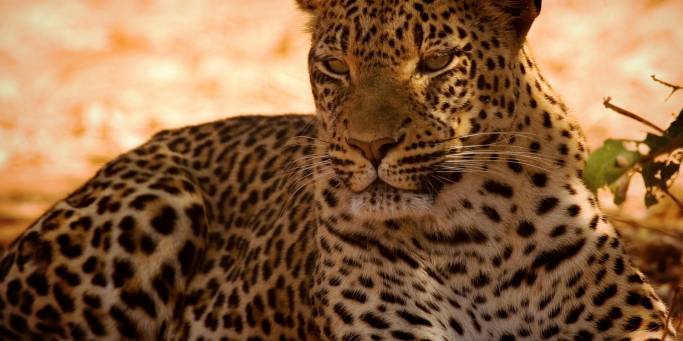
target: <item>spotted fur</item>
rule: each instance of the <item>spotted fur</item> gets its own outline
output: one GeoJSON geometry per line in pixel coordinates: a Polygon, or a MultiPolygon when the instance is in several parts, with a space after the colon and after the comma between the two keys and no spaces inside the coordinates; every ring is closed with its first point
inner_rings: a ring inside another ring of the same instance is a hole
{"type": "MultiPolygon", "coordinates": [[[[586,152],[582,132],[538,70],[524,39],[541,6],[540,0],[412,0],[408,1],[298,0],[300,6],[311,14],[312,47],[308,62],[317,116],[299,115],[242,117],[158,133],[146,144],[111,161],[87,183],[45,213],[12,244],[0,260],[0,335],[1,339],[290,340],[658,340],[667,328],[665,306],[625,255],[620,239],[581,180],[586,152]]],[[[667,340],[676,339],[672,329],[667,340]]]]}

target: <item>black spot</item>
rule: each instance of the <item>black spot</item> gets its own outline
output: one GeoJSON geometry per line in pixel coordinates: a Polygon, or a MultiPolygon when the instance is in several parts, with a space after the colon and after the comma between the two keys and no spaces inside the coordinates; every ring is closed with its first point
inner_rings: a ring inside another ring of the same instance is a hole
{"type": "Polygon", "coordinates": [[[535,228],[535,227],[531,222],[527,221],[521,221],[518,226],[517,231],[518,235],[527,238],[534,234],[536,229],[535,228]]]}
{"type": "Polygon", "coordinates": [[[485,243],[488,239],[488,237],[480,231],[475,229],[460,228],[456,228],[451,232],[447,234],[446,233],[436,232],[427,234],[426,237],[430,242],[437,243],[442,243],[455,245],[468,244],[470,243],[481,244],[485,243]]]}
{"type": "Polygon", "coordinates": [[[140,247],[143,252],[148,255],[151,255],[156,249],[156,242],[149,235],[145,234],[141,236],[140,243],[140,247]]]}
{"type": "Polygon", "coordinates": [[[116,321],[117,329],[122,336],[126,338],[134,339],[138,339],[138,333],[136,325],[134,323],[123,310],[115,306],[112,306],[109,311],[110,316],[116,321]]]}
{"type": "Polygon", "coordinates": [[[599,331],[605,331],[610,329],[613,325],[612,320],[610,317],[606,316],[600,319],[601,320],[596,321],[596,326],[599,331]]]}
{"type": "Polygon", "coordinates": [[[97,309],[101,307],[102,305],[101,300],[98,296],[91,294],[86,294],[83,298],[84,303],[88,305],[90,307],[97,309]]]}
{"type": "Polygon", "coordinates": [[[549,212],[555,208],[558,205],[559,201],[557,198],[553,197],[547,197],[545,198],[544,198],[539,202],[537,206],[536,213],[539,215],[543,215],[549,212]]]}
{"type": "Polygon", "coordinates": [[[546,174],[544,173],[534,173],[532,176],[532,181],[534,185],[535,186],[541,188],[546,186],[547,182],[548,179],[546,174]]]}
{"type": "Polygon", "coordinates": [[[485,205],[483,206],[482,207],[482,211],[488,218],[494,222],[500,222],[501,218],[498,212],[493,208],[489,206],[485,205]]]}
{"type": "Polygon", "coordinates": [[[388,324],[385,320],[378,316],[370,312],[366,312],[360,316],[360,319],[372,327],[376,329],[386,329],[390,327],[389,322],[388,324]]]}
{"type": "Polygon", "coordinates": [[[112,275],[112,277],[115,287],[118,288],[122,287],[126,281],[134,276],[134,267],[129,261],[120,259],[114,259],[114,269],[112,275]]]}
{"type": "Polygon", "coordinates": [[[359,283],[365,287],[367,288],[371,288],[374,287],[374,283],[372,279],[372,278],[363,275],[359,277],[359,283]]]}
{"type": "Polygon", "coordinates": [[[152,227],[158,232],[164,235],[170,234],[174,231],[177,218],[176,212],[173,208],[169,206],[164,206],[161,211],[160,214],[153,218],[151,222],[152,227]]]}
{"type": "Polygon", "coordinates": [[[186,215],[190,218],[192,231],[193,231],[194,235],[199,236],[203,230],[204,224],[204,209],[201,205],[197,204],[193,204],[192,206],[188,207],[185,211],[186,215]]]}
{"type": "Polygon", "coordinates": [[[580,305],[574,308],[567,313],[565,320],[565,324],[569,325],[574,323],[577,322],[582,313],[585,309],[585,305],[584,304],[580,304],[580,305]]]}
{"type": "Polygon", "coordinates": [[[121,301],[125,303],[129,308],[134,309],[139,307],[151,318],[156,318],[156,308],[155,304],[153,300],[148,294],[141,290],[137,291],[129,291],[123,290],[120,294],[121,301]]]}
{"type": "Polygon", "coordinates": [[[490,277],[483,273],[480,273],[479,275],[473,278],[472,277],[471,284],[476,288],[480,288],[485,286],[489,284],[490,282],[490,277]]]}
{"type": "Polygon", "coordinates": [[[130,203],[130,207],[134,208],[137,210],[142,210],[145,208],[146,204],[155,200],[159,198],[155,195],[151,194],[143,194],[138,196],[130,203]]]}
{"type": "Polygon", "coordinates": [[[82,327],[80,325],[73,322],[69,322],[71,323],[68,323],[68,328],[69,328],[72,340],[77,341],[81,341],[85,340],[86,336],[86,334],[82,327]]]}
{"type": "Polygon", "coordinates": [[[105,277],[102,273],[98,273],[92,278],[91,283],[94,285],[102,287],[106,287],[107,285],[107,281],[105,277]]]}
{"type": "Polygon", "coordinates": [[[639,329],[642,323],[642,318],[638,316],[631,316],[626,322],[622,328],[626,331],[635,331],[639,329]]]}
{"type": "Polygon", "coordinates": [[[323,192],[323,197],[328,206],[332,208],[336,207],[338,203],[338,201],[335,195],[330,191],[326,189],[323,192]]]}
{"type": "Polygon", "coordinates": [[[20,280],[18,279],[14,279],[8,283],[6,293],[7,302],[16,307],[19,303],[21,290],[22,290],[22,285],[20,280]]]}
{"type": "Polygon", "coordinates": [[[181,273],[185,276],[189,275],[195,269],[193,269],[195,262],[196,252],[196,248],[194,244],[190,241],[186,241],[184,245],[178,254],[178,258],[181,264],[181,273]]]}
{"type": "Polygon", "coordinates": [[[571,244],[564,245],[552,250],[546,250],[539,253],[532,265],[535,268],[544,266],[547,271],[553,270],[563,262],[572,258],[582,249],[586,242],[585,238],[582,238],[571,244]]]}
{"type": "Polygon", "coordinates": [[[69,286],[74,287],[80,284],[81,282],[80,277],[75,273],[69,271],[66,266],[62,265],[56,267],[54,271],[56,275],[66,282],[69,286]]]}
{"type": "Polygon", "coordinates": [[[366,294],[361,291],[357,290],[344,289],[346,290],[342,290],[342,295],[347,299],[359,302],[360,303],[364,303],[368,300],[366,294]]]}
{"type": "Polygon", "coordinates": [[[616,295],[618,290],[616,284],[612,284],[604,289],[593,297],[593,303],[597,306],[601,306],[608,300],[616,295]]]}
{"type": "Polygon", "coordinates": [[[402,310],[397,312],[398,315],[410,324],[415,325],[432,326],[431,322],[417,315],[408,312],[404,310],[402,310]]]}
{"type": "Polygon", "coordinates": [[[413,39],[416,47],[419,49],[422,45],[424,37],[424,32],[422,27],[420,23],[415,23],[413,30],[413,39]]]}
{"type": "Polygon", "coordinates": [[[391,332],[392,337],[396,339],[397,340],[414,340],[416,339],[415,335],[409,332],[398,330],[396,330],[391,332]]]}
{"type": "Polygon", "coordinates": [[[587,331],[582,329],[578,333],[574,338],[574,341],[592,341],[594,336],[593,334],[587,331]]]}
{"type": "Polygon", "coordinates": [[[484,185],[484,189],[488,192],[494,194],[499,195],[506,198],[511,198],[513,195],[513,191],[511,186],[492,180],[487,180],[484,185]]]}
{"type": "Polygon", "coordinates": [[[91,273],[95,271],[97,264],[97,259],[95,256],[91,256],[82,264],[81,268],[84,273],[91,273]]]}
{"type": "Polygon", "coordinates": [[[559,334],[560,330],[558,326],[557,325],[553,325],[548,327],[542,331],[542,335],[545,339],[549,339],[553,336],[559,334]]]}
{"type": "Polygon", "coordinates": [[[74,303],[74,299],[65,292],[63,290],[59,284],[54,284],[52,288],[53,294],[56,300],[62,311],[66,313],[74,311],[75,306],[74,303]]]}
{"type": "Polygon", "coordinates": [[[515,341],[516,339],[514,335],[508,333],[501,335],[500,341],[515,341]]]}
{"type": "Polygon", "coordinates": [[[105,327],[100,320],[91,309],[85,309],[83,312],[83,316],[89,328],[94,335],[98,336],[102,336],[106,335],[106,331],[105,327]]]}
{"type": "Polygon", "coordinates": [[[450,318],[449,320],[449,324],[456,332],[457,333],[462,336],[463,334],[464,336],[464,331],[462,325],[457,321],[453,318],[450,318]]]}
{"type": "Polygon", "coordinates": [[[575,204],[570,206],[567,209],[567,214],[572,217],[573,217],[577,216],[580,212],[581,211],[581,207],[575,204]]]}
{"type": "Polygon", "coordinates": [[[508,167],[516,173],[521,173],[523,170],[523,168],[521,164],[516,160],[509,159],[507,162],[508,167]]]}
{"type": "Polygon", "coordinates": [[[552,128],[553,125],[552,122],[550,115],[548,112],[544,111],[543,114],[543,126],[546,128],[552,128]]]}
{"type": "Polygon", "coordinates": [[[615,274],[620,275],[624,272],[625,265],[624,264],[623,258],[619,257],[615,259],[614,270],[615,274]]]}
{"type": "Polygon", "coordinates": [[[33,288],[36,294],[43,296],[48,294],[48,285],[47,278],[42,274],[36,271],[29,276],[26,281],[29,287],[33,288]]]}
{"type": "Polygon", "coordinates": [[[49,305],[46,305],[42,308],[37,311],[36,310],[36,315],[39,319],[52,323],[58,323],[61,319],[61,315],[53,306],[48,304],[49,305]]]}
{"type": "Polygon", "coordinates": [[[385,302],[387,303],[405,305],[406,301],[401,297],[397,295],[395,295],[386,291],[382,291],[380,295],[380,299],[385,302]]]}
{"type": "Polygon", "coordinates": [[[60,247],[60,251],[65,257],[70,258],[76,258],[82,254],[82,247],[77,244],[72,244],[71,239],[68,234],[61,234],[55,238],[60,247]]]}
{"type": "Polygon", "coordinates": [[[564,225],[559,225],[555,227],[552,230],[549,235],[554,238],[564,235],[566,232],[566,226],[564,225]]]}
{"type": "Polygon", "coordinates": [[[593,230],[595,230],[597,226],[599,221],[599,217],[598,215],[594,215],[589,224],[589,228],[593,230]]]}
{"type": "Polygon", "coordinates": [[[14,263],[15,257],[15,253],[13,252],[6,255],[2,259],[2,261],[0,261],[0,282],[4,281],[4,280],[6,276],[9,272],[14,263]]]}
{"type": "Polygon", "coordinates": [[[92,219],[89,217],[85,216],[69,224],[70,229],[74,230],[80,228],[81,228],[86,231],[88,231],[92,226],[92,219]]]}
{"type": "Polygon", "coordinates": [[[117,239],[118,244],[128,253],[131,254],[135,252],[136,245],[134,241],[131,233],[130,233],[125,232],[121,233],[117,239]]]}
{"type": "Polygon", "coordinates": [[[340,303],[337,303],[333,308],[333,310],[341,319],[344,323],[351,325],[353,322],[353,317],[351,313],[347,310],[345,306],[340,303]]]}
{"type": "Polygon", "coordinates": [[[134,229],[135,227],[135,219],[131,216],[124,216],[119,223],[119,228],[124,231],[130,231],[134,229]]]}
{"type": "Polygon", "coordinates": [[[25,318],[16,314],[11,314],[10,317],[10,326],[12,329],[18,333],[23,333],[27,331],[28,327],[27,320],[26,322],[25,318]]]}
{"type": "Polygon", "coordinates": [[[541,146],[539,142],[533,141],[535,142],[530,143],[530,147],[529,147],[532,152],[538,152],[540,150],[541,146]]]}

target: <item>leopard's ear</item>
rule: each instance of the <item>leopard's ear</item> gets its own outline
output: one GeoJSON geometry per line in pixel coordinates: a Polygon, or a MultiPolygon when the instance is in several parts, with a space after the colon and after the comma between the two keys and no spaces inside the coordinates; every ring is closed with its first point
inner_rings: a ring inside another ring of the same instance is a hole
{"type": "Polygon", "coordinates": [[[322,1],[320,0],[296,0],[296,2],[299,8],[307,12],[312,13],[316,11],[319,6],[319,1],[322,1]]]}
{"type": "Polygon", "coordinates": [[[537,17],[541,10],[542,0],[489,0],[488,2],[490,6],[494,8],[499,14],[507,19],[508,28],[514,32],[519,40],[519,41],[523,41],[536,17],[537,17]]]}

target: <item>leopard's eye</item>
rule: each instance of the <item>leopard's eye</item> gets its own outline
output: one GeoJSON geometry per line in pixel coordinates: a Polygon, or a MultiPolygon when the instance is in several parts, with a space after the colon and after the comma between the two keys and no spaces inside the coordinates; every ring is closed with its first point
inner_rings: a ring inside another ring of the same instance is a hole
{"type": "Polygon", "coordinates": [[[454,57],[454,54],[441,54],[425,57],[420,63],[419,68],[421,72],[426,73],[430,73],[439,71],[449,66],[454,57]]]}
{"type": "Polygon", "coordinates": [[[349,66],[343,61],[339,59],[335,58],[331,58],[323,61],[323,64],[326,69],[332,73],[339,75],[345,75],[349,73],[349,66]]]}

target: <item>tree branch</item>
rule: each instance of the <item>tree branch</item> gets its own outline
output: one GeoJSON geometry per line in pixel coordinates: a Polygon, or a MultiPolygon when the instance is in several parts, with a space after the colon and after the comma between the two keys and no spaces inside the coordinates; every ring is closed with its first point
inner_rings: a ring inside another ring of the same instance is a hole
{"type": "Polygon", "coordinates": [[[648,225],[645,221],[639,221],[621,216],[620,214],[612,212],[607,212],[610,220],[613,222],[619,223],[636,229],[643,229],[648,230],[652,232],[667,236],[683,243],[683,233],[678,232],[674,227],[664,227],[652,226],[648,225]]]}
{"type": "Polygon", "coordinates": [[[683,211],[683,202],[682,202],[671,193],[668,188],[664,188],[663,191],[679,208],[682,213],[683,211]]]}
{"type": "Polygon", "coordinates": [[[657,78],[656,77],[655,75],[651,75],[651,78],[656,82],[668,87],[672,89],[671,93],[670,93],[666,99],[667,100],[671,98],[673,94],[679,90],[683,89],[683,87],[663,81],[657,78]]]}
{"type": "Polygon", "coordinates": [[[611,103],[611,97],[606,97],[603,101],[603,105],[608,109],[612,110],[624,116],[628,117],[646,125],[654,129],[663,134],[666,132],[656,125],[640,116],[627,110],[615,105],[611,103]]]}

